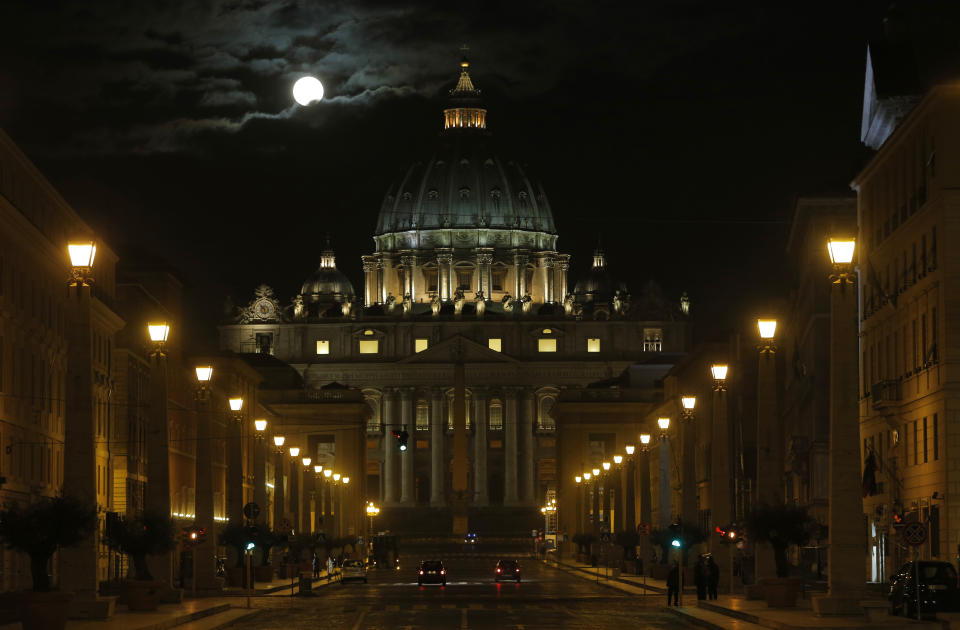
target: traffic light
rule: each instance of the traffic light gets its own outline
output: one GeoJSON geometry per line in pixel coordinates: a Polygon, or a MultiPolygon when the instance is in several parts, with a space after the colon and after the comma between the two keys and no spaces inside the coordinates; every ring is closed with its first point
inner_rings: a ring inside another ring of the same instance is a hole
{"type": "Polygon", "coordinates": [[[391,432],[393,436],[397,441],[399,450],[403,451],[407,450],[407,445],[409,436],[407,430],[401,430],[399,431],[395,430],[391,432]]]}
{"type": "Polygon", "coordinates": [[[259,541],[260,531],[258,527],[254,525],[250,525],[246,527],[246,542],[244,547],[247,552],[251,552],[257,545],[259,541]]]}
{"type": "Polygon", "coordinates": [[[683,542],[682,539],[682,527],[679,520],[670,524],[668,528],[672,535],[671,544],[674,548],[680,548],[683,542]]]}

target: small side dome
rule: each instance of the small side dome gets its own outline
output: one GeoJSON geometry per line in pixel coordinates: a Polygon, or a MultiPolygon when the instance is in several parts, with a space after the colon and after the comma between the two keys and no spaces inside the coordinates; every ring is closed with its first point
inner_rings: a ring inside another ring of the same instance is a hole
{"type": "Polygon", "coordinates": [[[321,261],[317,270],[309,277],[304,282],[301,289],[301,295],[306,305],[324,302],[334,302],[341,303],[354,300],[355,293],[353,285],[343,273],[336,269],[334,252],[328,245],[321,254],[321,261]]]}
{"type": "Polygon", "coordinates": [[[592,266],[585,276],[576,283],[573,292],[576,301],[580,303],[603,302],[609,302],[618,291],[623,295],[629,294],[625,283],[614,278],[606,266],[604,252],[598,248],[594,253],[592,266]]]}

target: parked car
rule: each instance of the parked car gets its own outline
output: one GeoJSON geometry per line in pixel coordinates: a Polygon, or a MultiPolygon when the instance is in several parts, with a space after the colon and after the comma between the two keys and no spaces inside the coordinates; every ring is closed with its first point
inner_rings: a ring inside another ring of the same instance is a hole
{"type": "Polygon", "coordinates": [[[957,572],[949,562],[935,561],[921,561],[916,563],[912,561],[903,565],[897,573],[891,576],[888,596],[893,615],[904,613],[909,617],[917,617],[918,594],[915,585],[919,573],[919,602],[921,614],[931,612],[950,611],[960,609],[960,591],[958,587],[957,572]]]}
{"type": "Polygon", "coordinates": [[[422,585],[425,583],[439,583],[445,586],[447,577],[445,567],[441,560],[425,560],[420,563],[418,571],[418,585],[422,585]]]}
{"type": "Polygon", "coordinates": [[[367,583],[367,569],[363,562],[359,560],[345,560],[341,567],[341,582],[345,582],[348,580],[361,580],[365,583],[367,583]]]}
{"type": "Polygon", "coordinates": [[[519,560],[509,559],[502,559],[498,561],[495,570],[495,581],[498,582],[502,580],[515,580],[518,584],[521,580],[521,572],[519,560]]]}
{"type": "Polygon", "coordinates": [[[465,535],[464,543],[469,544],[475,544],[479,543],[479,538],[477,532],[470,532],[465,535]]]}

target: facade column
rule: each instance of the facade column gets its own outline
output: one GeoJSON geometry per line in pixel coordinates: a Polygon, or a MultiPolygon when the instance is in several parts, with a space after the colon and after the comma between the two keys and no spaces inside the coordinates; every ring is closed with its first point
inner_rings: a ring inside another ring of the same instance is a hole
{"type": "Polygon", "coordinates": [[[830,448],[828,586],[828,596],[813,599],[813,610],[819,614],[863,614],[859,603],[865,594],[866,570],[864,558],[867,553],[860,478],[860,465],[858,340],[857,284],[853,281],[842,278],[831,287],[830,340],[830,448]]]}
{"type": "Polygon", "coordinates": [[[554,285],[555,281],[554,276],[555,261],[553,253],[549,253],[541,260],[544,268],[544,277],[545,275],[544,287],[545,291],[544,298],[545,303],[555,303],[554,290],[554,285]]]}
{"type": "Polygon", "coordinates": [[[492,248],[478,248],[474,250],[478,276],[478,287],[483,293],[485,299],[490,300],[492,295],[491,278],[491,267],[493,260],[492,248]]]}
{"type": "Polygon", "coordinates": [[[412,301],[416,301],[414,281],[414,276],[413,272],[416,264],[416,256],[406,254],[401,257],[401,263],[403,270],[403,274],[404,278],[401,298],[409,295],[412,301]]]}
{"type": "Polygon", "coordinates": [[[529,257],[525,250],[523,251],[517,251],[514,255],[514,262],[516,278],[515,287],[517,300],[521,298],[528,293],[528,289],[526,285],[526,269],[529,257]]]}
{"type": "Polygon", "coordinates": [[[527,505],[534,506],[538,503],[535,494],[535,476],[533,437],[534,418],[536,413],[534,392],[526,388],[522,393],[520,421],[519,426],[520,434],[519,438],[520,452],[519,462],[520,466],[520,476],[522,483],[521,500],[527,505]]]}
{"type": "Polygon", "coordinates": [[[670,438],[665,436],[660,438],[659,447],[658,498],[658,524],[661,529],[667,528],[671,523],[671,482],[670,475],[671,471],[670,460],[670,438]]]}
{"type": "Polygon", "coordinates": [[[504,485],[504,506],[514,506],[519,503],[518,494],[518,445],[517,441],[518,413],[517,388],[507,386],[504,390],[505,400],[505,416],[503,426],[505,444],[504,485]]]}
{"type": "Polygon", "coordinates": [[[379,294],[377,290],[378,283],[377,270],[378,268],[375,256],[368,256],[362,256],[362,267],[364,274],[364,304],[369,306],[377,302],[379,294]]]}
{"type": "MultiPolygon", "coordinates": [[[[756,505],[766,504],[774,506],[783,505],[783,484],[782,441],[779,437],[780,418],[778,417],[776,367],[775,355],[772,349],[759,352],[757,403],[757,442],[756,505]]],[[[776,567],[772,547],[768,544],[755,545],[755,575],[757,580],[776,577],[776,567]]]]}
{"type": "Polygon", "coordinates": [[[389,388],[384,391],[384,414],[385,418],[383,443],[384,463],[383,468],[383,502],[386,507],[396,504],[397,500],[396,486],[397,448],[391,435],[391,431],[399,429],[399,424],[397,398],[397,391],[389,388]]]}
{"type": "Polygon", "coordinates": [[[474,410],[473,418],[474,434],[474,485],[473,506],[484,507],[489,504],[487,463],[487,448],[488,408],[487,391],[483,388],[473,388],[474,410]]]}
{"type": "Polygon", "coordinates": [[[377,303],[384,303],[386,299],[385,265],[385,262],[381,256],[376,262],[377,267],[376,271],[377,289],[377,303]]]}
{"type": "Polygon", "coordinates": [[[431,483],[431,495],[430,502],[432,507],[442,507],[445,503],[445,482],[446,476],[444,466],[444,419],[442,410],[443,394],[441,388],[432,388],[431,393],[431,483]]]}
{"type": "Polygon", "coordinates": [[[555,299],[560,302],[564,301],[568,292],[567,287],[567,277],[569,266],[570,256],[566,254],[561,254],[557,256],[557,268],[558,294],[555,299]]]}
{"type": "Polygon", "coordinates": [[[440,296],[442,301],[448,301],[452,299],[454,291],[453,286],[455,281],[452,276],[453,268],[453,255],[451,250],[445,248],[437,250],[438,279],[440,296]]]}
{"type": "Polygon", "coordinates": [[[415,490],[415,427],[413,423],[413,393],[412,388],[403,388],[400,393],[401,399],[401,422],[403,426],[402,430],[408,431],[409,435],[407,450],[400,453],[402,465],[401,490],[401,496],[400,501],[402,505],[411,506],[416,503],[415,490]]]}

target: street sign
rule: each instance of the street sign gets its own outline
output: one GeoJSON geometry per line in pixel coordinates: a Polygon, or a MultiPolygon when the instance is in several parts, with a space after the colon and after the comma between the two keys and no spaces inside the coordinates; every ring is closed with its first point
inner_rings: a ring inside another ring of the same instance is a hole
{"type": "Polygon", "coordinates": [[[910,522],[905,525],[902,531],[903,538],[906,543],[913,546],[918,546],[924,544],[927,539],[927,528],[925,524],[920,522],[910,522]]]}
{"type": "Polygon", "coordinates": [[[638,535],[645,536],[650,535],[651,531],[651,527],[650,523],[646,522],[642,522],[637,525],[637,531],[638,535]]]}
{"type": "Polygon", "coordinates": [[[294,528],[290,520],[286,518],[282,518],[277,522],[276,529],[281,533],[289,533],[294,528]]]}
{"type": "Polygon", "coordinates": [[[243,513],[245,517],[249,519],[254,520],[258,517],[260,513],[260,509],[259,505],[253,502],[248,502],[243,508],[243,513]]]}

